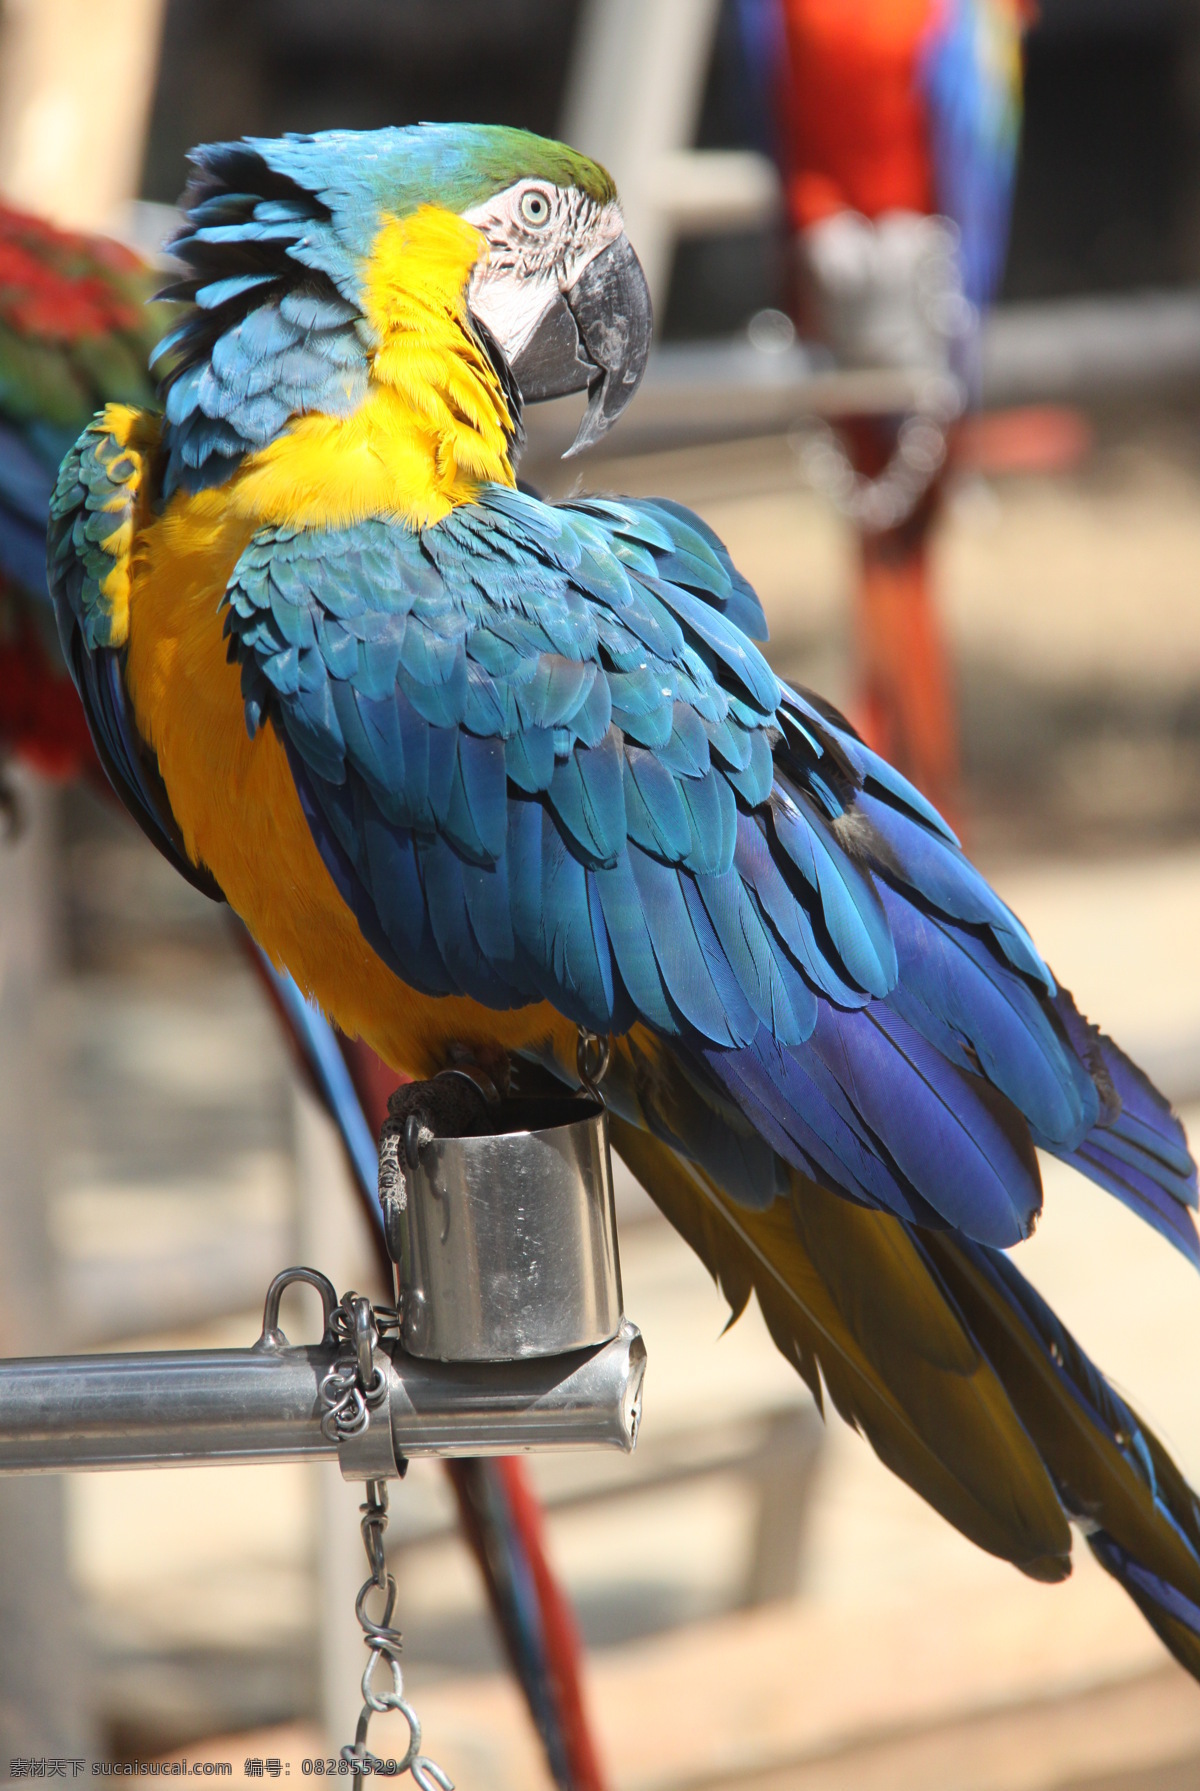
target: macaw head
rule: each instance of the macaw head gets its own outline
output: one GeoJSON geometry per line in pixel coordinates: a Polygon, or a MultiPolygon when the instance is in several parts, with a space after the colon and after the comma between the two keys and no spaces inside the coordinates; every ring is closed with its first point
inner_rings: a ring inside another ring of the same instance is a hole
{"type": "Polygon", "coordinates": [[[601,438],[626,406],[641,380],[649,348],[652,319],[650,297],[643,271],[626,235],[614,185],[604,169],[573,151],[522,132],[495,130],[496,138],[512,140],[512,161],[489,176],[504,181],[461,213],[484,237],[488,250],[475,264],[469,288],[469,311],[500,348],[524,399],[535,402],[587,388],[590,400],[570,454],[601,438]]]}
{"type": "Polygon", "coordinates": [[[333,132],[209,145],[193,153],[196,174],[184,197],[186,223],[170,249],[187,271],[163,296],[188,302],[188,313],[157,349],[172,458],[167,488],[218,483],[244,454],[269,442],[298,413],[345,414],[361,401],[379,339],[380,282],[388,275],[380,244],[401,255],[423,219],[457,224],[456,242],[469,244],[464,262],[454,261],[455,300],[512,395],[533,402],[586,389],[590,399],[571,453],[603,436],[632,397],[644,370],[651,334],[651,305],[644,275],[625,234],[615,188],[603,168],[564,145],[507,127],[438,124],[365,132],[333,132]]]}

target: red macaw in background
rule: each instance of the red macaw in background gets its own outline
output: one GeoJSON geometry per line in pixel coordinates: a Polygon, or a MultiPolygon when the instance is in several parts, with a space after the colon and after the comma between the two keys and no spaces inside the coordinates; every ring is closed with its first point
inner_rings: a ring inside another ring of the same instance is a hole
{"type": "Polygon", "coordinates": [[[959,807],[957,737],[947,658],[930,587],[928,552],[955,403],[946,399],[954,379],[964,400],[976,395],[979,322],[1003,272],[1021,116],[1021,31],[1028,12],[1023,0],[772,0],[742,0],[748,41],[775,97],[776,146],[784,178],[788,218],[798,244],[800,321],[824,335],[843,365],[909,369],[934,375],[928,415],[849,419],[824,445],[826,462],[833,459],[843,505],[859,526],[862,568],[856,625],[858,719],[871,744],[903,769],[944,812],[959,807]]]}
{"type": "Polygon", "coordinates": [[[1029,15],[1021,0],[854,0],[782,0],[785,48],[783,107],[788,212],[794,229],[805,232],[840,211],[854,211],[873,221],[893,211],[949,217],[958,229],[963,292],[978,309],[992,299],[1003,273],[1021,116],[1020,32],[1029,15]]]}
{"type": "Polygon", "coordinates": [[[154,392],[146,364],[159,320],[144,308],[155,283],[139,258],[117,243],[62,232],[33,217],[0,206],[0,748],[51,776],[70,776],[97,765],[76,693],[63,665],[45,587],[45,526],[57,466],[79,427],[110,397],[126,393],[130,402],[146,402],[154,392]]]}
{"type": "MultiPolygon", "coordinates": [[[[55,779],[86,777],[111,798],[73,682],[65,670],[46,584],[46,526],[58,463],[95,412],[110,400],[146,405],[156,402],[147,364],[164,322],[148,302],[161,277],[128,249],[110,240],[70,233],[0,205],[0,762],[13,759],[55,779]]],[[[548,1561],[541,1510],[523,1461],[512,1459],[447,1462],[466,1540],[479,1563],[506,1653],[522,1687],[559,1791],[603,1791],[604,1783],[582,1696],[580,1647],[572,1608],[548,1561]]],[[[391,1283],[375,1194],[378,1134],[397,1078],[364,1044],[344,1039],[255,948],[239,926],[238,931],[309,1077],[337,1126],[379,1244],[385,1283],[391,1283]]]]}

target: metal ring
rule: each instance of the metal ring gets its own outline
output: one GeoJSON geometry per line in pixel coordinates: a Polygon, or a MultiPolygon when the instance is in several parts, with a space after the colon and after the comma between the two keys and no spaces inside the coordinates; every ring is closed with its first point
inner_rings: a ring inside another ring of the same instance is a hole
{"type": "Polygon", "coordinates": [[[374,1362],[374,1351],[378,1335],[369,1298],[350,1292],[343,1302],[350,1316],[359,1381],[365,1396],[369,1396],[379,1374],[374,1362]]]}
{"type": "Polygon", "coordinates": [[[409,1769],[418,1791],[454,1791],[453,1783],[443,1769],[427,1757],[422,1755],[412,1761],[409,1769]]]}
{"type": "Polygon", "coordinates": [[[596,1100],[603,1102],[599,1086],[607,1073],[611,1059],[611,1041],[609,1037],[592,1033],[581,1026],[578,1030],[576,1061],[577,1072],[582,1087],[586,1093],[596,1100]]]}
{"type": "Polygon", "coordinates": [[[282,1271],[274,1277],[268,1288],[265,1300],[262,1333],[253,1348],[260,1350],[270,1350],[288,1346],[288,1340],[279,1325],[280,1300],[287,1287],[295,1283],[307,1284],[316,1289],[321,1296],[323,1312],[322,1342],[331,1341],[333,1336],[333,1316],[338,1304],[336,1291],[330,1280],[320,1272],[303,1266],[297,1266],[282,1271]]]}
{"type": "Polygon", "coordinates": [[[467,1083],[483,1096],[489,1106],[499,1105],[500,1095],[493,1079],[481,1065],[470,1063],[463,1065],[457,1065],[440,1071],[433,1081],[456,1078],[467,1083]]]}
{"type": "MultiPolygon", "coordinates": [[[[372,1648],[361,1681],[361,1689],[364,1702],[372,1711],[379,1713],[399,1707],[403,1702],[403,1683],[400,1662],[391,1654],[372,1648]],[[386,1661],[392,1675],[392,1688],[390,1692],[377,1693],[372,1689],[371,1682],[377,1662],[380,1658],[386,1661]]],[[[417,1732],[419,1747],[419,1728],[417,1732]]]]}
{"type": "MultiPolygon", "coordinates": [[[[382,1580],[373,1577],[364,1583],[356,1597],[355,1606],[356,1617],[368,1640],[368,1646],[374,1647],[376,1640],[381,1648],[393,1645],[398,1648],[402,1643],[399,1634],[391,1628],[396,1596],[396,1583],[394,1577],[384,1567],[382,1580]],[[379,1622],[371,1619],[365,1608],[366,1599],[373,1590],[384,1590],[384,1609],[379,1622]]],[[[373,1572],[376,1563],[372,1560],[373,1572]]]]}
{"type": "Polygon", "coordinates": [[[351,1437],[358,1436],[368,1428],[370,1420],[369,1410],[353,1369],[349,1364],[338,1364],[330,1369],[320,1384],[320,1395],[326,1409],[321,1419],[321,1431],[332,1441],[339,1443],[351,1437]]]}
{"type": "MultiPolygon", "coordinates": [[[[370,1583],[380,1588],[386,1588],[387,1578],[386,1561],[383,1537],[386,1526],[386,1515],[370,1513],[363,1519],[360,1527],[365,1549],[370,1563],[372,1575],[370,1583]]],[[[390,1624],[390,1611],[386,1611],[382,1621],[385,1626],[390,1624]]],[[[366,1590],[365,1586],[360,1594],[360,1601],[365,1598],[366,1590]]]]}
{"type": "Polygon", "coordinates": [[[346,1401],[339,1403],[337,1410],[337,1428],[339,1440],[344,1440],[361,1435],[369,1427],[370,1415],[365,1399],[360,1389],[355,1385],[346,1396],[346,1401]],[[347,1401],[353,1409],[353,1416],[348,1418],[344,1415],[347,1401]]]}

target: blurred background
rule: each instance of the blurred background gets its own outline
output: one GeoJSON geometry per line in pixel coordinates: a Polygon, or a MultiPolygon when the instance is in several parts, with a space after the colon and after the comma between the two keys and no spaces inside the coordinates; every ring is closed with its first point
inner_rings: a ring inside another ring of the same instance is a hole
{"type": "MultiPolygon", "coordinates": [[[[1017,138],[1016,61],[1001,66],[987,205],[994,274],[972,284],[959,237],[923,234],[913,219],[949,209],[917,143],[925,116],[898,90],[938,6],[893,0],[116,0],[6,0],[0,11],[0,195],[14,204],[159,254],[193,143],[237,135],[468,117],[561,134],[611,165],[655,295],[658,343],[643,390],[597,459],[562,465],[570,405],[532,415],[524,475],[552,494],[584,486],[674,496],[707,518],[765,601],[776,669],[842,705],[952,811],[974,856],[1028,924],[1059,976],[1193,1119],[1200,1114],[1200,12],[1195,0],[1055,0],[986,7],[1002,48],[1022,37],[1024,104],[1010,209],[1003,137],[1017,138]],[[879,208],[852,153],[844,189],[834,164],[845,137],[884,167],[879,208]],[[871,333],[883,313],[917,325],[871,333]]],[[[825,1430],[752,1310],[725,1336],[723,1301],[638,1188],[618,1193],[626,1303],[651,1357],[643,1438],[634,1462],[536,1460],[554,1557],[578,1606],[597,1740],[615,1791],[1174,1791],[1200,1783],[1200,1698],[1118,1590],[1084,1557],[1066,1588],[1035,1586],[971,1548],[884,1471],[835,1417],[825,1430]]],[[[288,1261],[312,1261],[344,1287],[367,1275],[368,1246],[335,1141],[303,1091],[222,918],[94,794],[16,772],[24,829],[0,854],[0,1346],[5,1354],[252,1341],[265,1282],[288,1261]]],[[[360,1574],[354,1491],[331,1470],[284,1467],[0,1482],[0,1759],[62,1751],[128,1760],[182,1746],[190,1757],[300,1759],[349,1738],[362,1655],[350,1609],[360,1574]]],[[[1168,1248],[1066,1168],[1046,1164],[1047,1215],[1020,1265],[1200,1480],[1200,1285],[1168,1248]]],[[[391,1538],[412,1693],[430,1750],[465,1790],[530,1791],[549,1782],[437,1473],[418,1464],[395,1496],[391,1538]]]]}

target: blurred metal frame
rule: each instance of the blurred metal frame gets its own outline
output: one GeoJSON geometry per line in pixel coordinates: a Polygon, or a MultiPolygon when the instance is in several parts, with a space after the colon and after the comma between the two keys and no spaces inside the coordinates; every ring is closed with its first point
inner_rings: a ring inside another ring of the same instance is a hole
{"type": "Polygon", "coordinates": [[[566,86],[560,129],[563,138],[607,166],[617,182],[629,235],[637,246],[656,308],[662,313],[676,237],[753,228],[770,222],[780,210],[780,181],[771,161],[750,149],[700,150],[693,147],[719,15],[719,0],[584,0],[566,86]]]}

